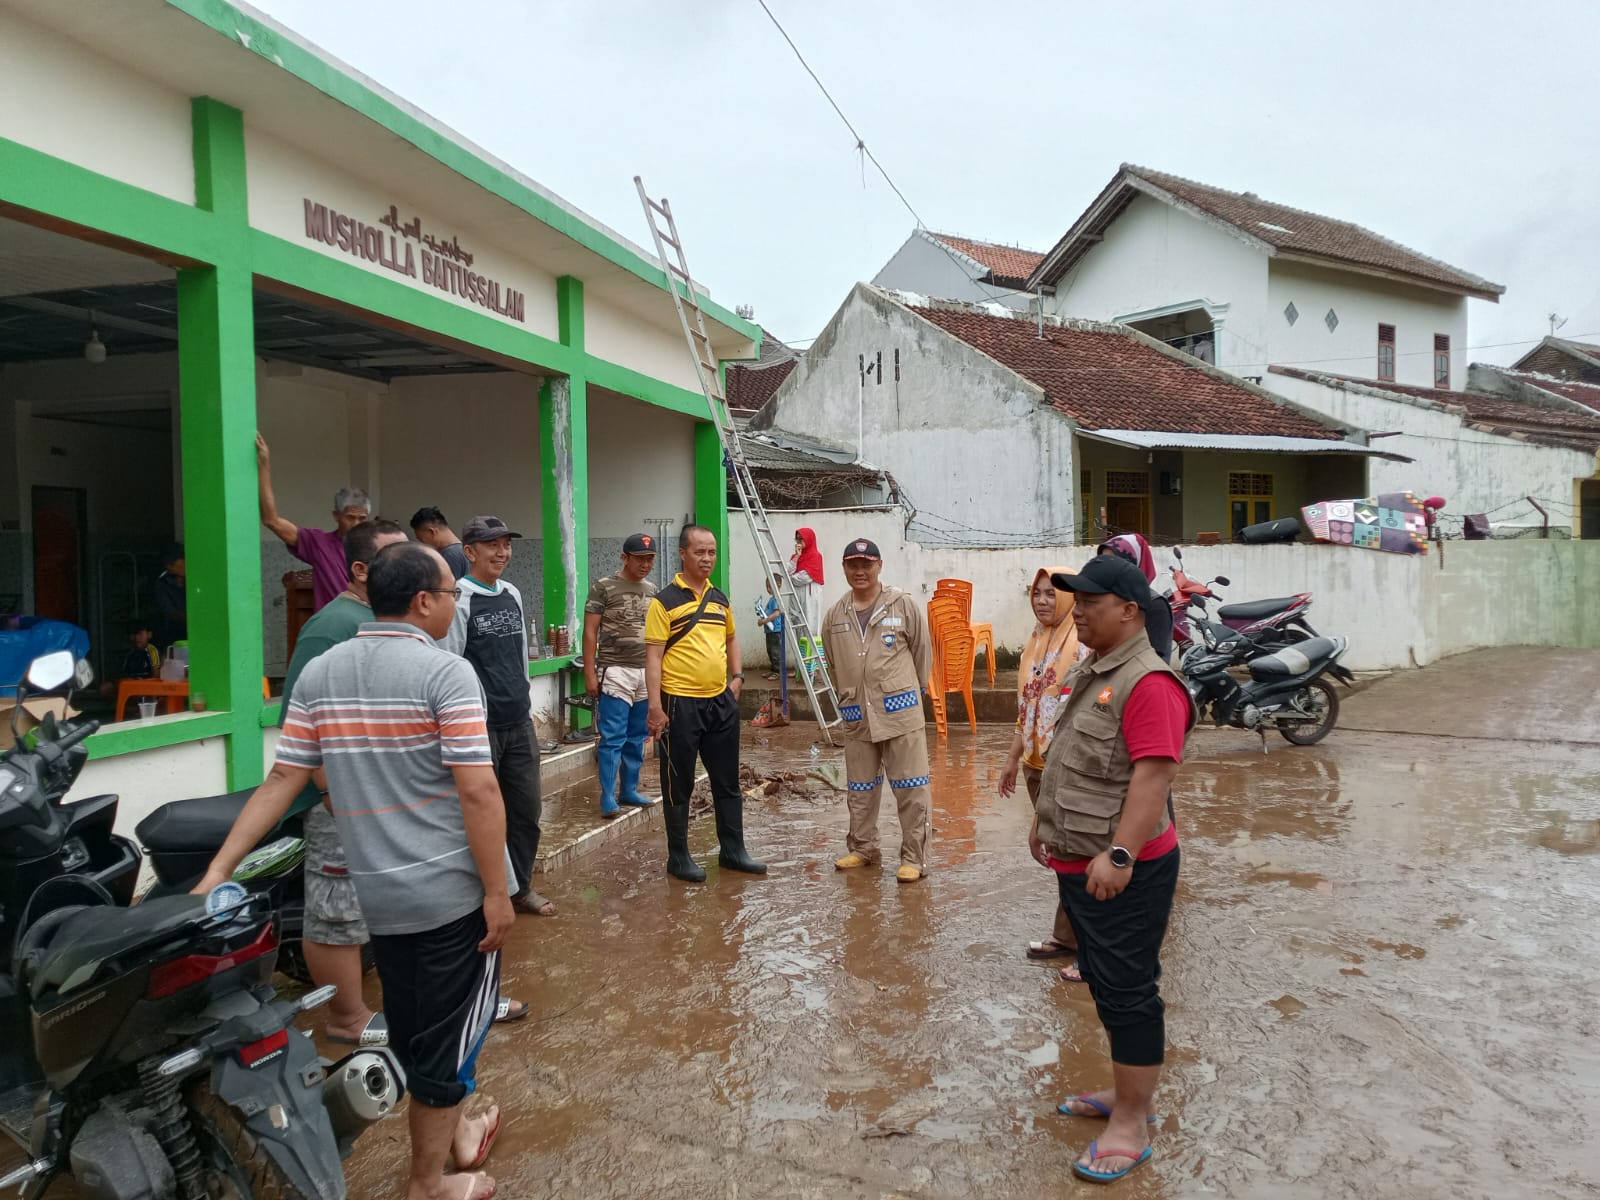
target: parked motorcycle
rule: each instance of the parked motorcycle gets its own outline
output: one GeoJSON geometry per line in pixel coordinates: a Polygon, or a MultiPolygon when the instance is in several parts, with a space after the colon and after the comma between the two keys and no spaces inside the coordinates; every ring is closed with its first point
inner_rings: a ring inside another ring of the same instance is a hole
{"type": "Polygon", "coordinates": [[[1218,726],[1226,725],[1258,731],[1264,739],[1267,728],[1273,728],[1294,745],[1311,745],[1323,739],[1334,728],[1339,712],[1339,697],[1326,676],[1335,670],[1349,645],[1346,637],[1315,637],[1245,661],[1250,681],[1242,684],[1228,669],[1237,664],[1231,638],[1220,644],[1192,644],[1182,655],[1181,668],[1186,684],[1203,718],[1218,726]]]}
{"type": "MultiPolygon", "coordinates": [[[[85,760],[82,743],[99,723],[44,718],[33,746],[19,745],[0,759],[0,896],[8,954],[0,975],[0,1130],[26,1152],[29,1161],[0,1177],[0,1189],[21,1186],[25,1200],[37,1200],[59,1175],[74,1176],[77,1194],[97,1200],[167,1200],[264,1196],[344,1200],[341,1160],[362,1130],[391,1110],[399,1098],[401,1071],[385,1050],[361,1050],[331,1065],[318,1058],[313,1042],[289,1025],[296,1016],[332,998],[334,988],[321,988],[295,1000],[276,1000],[270,981],[278,945],[268,898],[226,884],[208,896],[169,895],[126,908],[140,860],[132,844],[111,834],[117,797],[62,802],[85,760]]],[[[73,675],[70,651],[35,659],[25,681],[35,692],[55,691],[73,675]]]]}
{"type": "MultiPolygon", "coordinates": [[[[1265,600],[1221,605],[1215,616],[1228,629],[1250,637],[1252,645],[1268,650],[1319,636],[1306,618],[1313,601],[1310,592],[1265,600]]],[[[1206,614],[1209,600],[1223,599],[1214,589],[1216,585],[1231,586],[1231,581],[1223,575],[1202,583],[1194,579],[1183,570],[1181,548],[1173,547],[1175,561],[1169,568],[1174,584],[1168,596],[1173,611],[1174,639],[1180,649],[1194,644],[1197,639],[1191,626],[1190,608],[1206,614]]]]}
{"type": "MultiPolygon", "coordinates": [[[[225,840],[253,788],[219,795],[172,801],[154,810],[137,824],[135,831],[156,876],[151,896],[185,893],[199,881],[225,840]]],[[[272,833],[242,861],[233,878],[252,892],[269,895],[278,915],[279,933],[278,970],[301,983],[312,983],[302,948],[305,900],[304,877],[304,845],[297,816],[272,833]]],[[[375,966],[370,943],[362,946],[363,969],[369,973],[375,966]]]]}

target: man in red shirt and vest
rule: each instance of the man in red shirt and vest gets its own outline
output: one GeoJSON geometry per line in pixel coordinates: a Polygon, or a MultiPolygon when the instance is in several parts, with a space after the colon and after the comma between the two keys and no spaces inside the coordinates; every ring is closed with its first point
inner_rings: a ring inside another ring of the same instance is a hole
{"type": "Polygon", "coordinates": [[[1151,1158],[1148,1125],[1164,1056],[1165,1037],[1159,956],[1178,878],[1179,852],[1170,799],[1186,736],[1197,715],[1184,683],[1151,644],[1170,634],[1171,612],[1165,600],[1153,594],[1138,567],[1112,554],[1091,559],[1078,574],[1052,574],[1053,586],[1076,594],[1073,616],[1080,641],[1093,652],[1067,673],[1054,737],[1048,752],[1029,841],[1034,858],[1057,871],[1061,902],[1078,934],[1080,967],[1110,1044],[1114,1087],[1071,1097],[1059,1106],[1064,1114],[1108,1119],[1105,1131],[1074,1164],[1075,1174],[1100,1183],[1118,1179],[1151,1158]]]}

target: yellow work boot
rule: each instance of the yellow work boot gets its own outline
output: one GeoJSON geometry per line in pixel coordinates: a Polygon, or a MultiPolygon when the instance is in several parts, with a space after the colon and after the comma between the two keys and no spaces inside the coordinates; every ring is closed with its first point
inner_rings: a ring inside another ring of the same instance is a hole
{"type": "Polygon", "coordinates": [[[858,853],[852,852],[836,860],[835,867],[839,870],[847,870],[871,865],[867,859],[858,853]]]}
{"type": "Polygon", "coordinates": [[[923,877],[923,872],[919,867],[909,864],[902,864],[897,871],[896,878],[901,883],[906,883],[918,881],[923,877]]]}

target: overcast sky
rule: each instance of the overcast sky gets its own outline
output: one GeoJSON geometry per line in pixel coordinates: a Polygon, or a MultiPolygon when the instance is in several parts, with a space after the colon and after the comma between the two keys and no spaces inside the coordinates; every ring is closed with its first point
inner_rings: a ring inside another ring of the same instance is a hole
{"type": "MultiPolygon", "coordinates": [[[[1508,363],[1546,332],[1552,309],[1568,320],[1561,336],[1600,341],[1600,3],[1406,0],[1185,4],[879,2],[767,0],[773,11],[929,229],[1047,250],[1126,161],[1351,221],[1508,287],[1499,304],[1470,301],[1472,359],[1508,363]]],[[[648,241],[631,176],[672,200],[693,271],[723,304],[753,304],[758,320],[781,338],[803,343],[818,334],[856,280],[872,278],[916,222],[869,163],[864,172],[852,138],[755,0],[513,2],[509,0],[255,0],[256,5],[638,243],[648,241]]]]}

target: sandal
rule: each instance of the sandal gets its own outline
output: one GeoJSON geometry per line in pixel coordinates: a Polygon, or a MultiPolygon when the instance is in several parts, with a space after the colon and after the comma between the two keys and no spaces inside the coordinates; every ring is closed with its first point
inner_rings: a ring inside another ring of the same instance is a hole
{"type": "Polygon", "coordinates": [[[1073,1171],[1080,1177],[1086,1180],[1099,1183],[1108,1183],[1122,1178],[1149,1160],[1153,1154],[1153,1146],[1147,1145],[1139,1152],[1128,1150],[1110,1149],[1100,1150],[1096,1141],[1091,1141],[1088,1148],[1091,1164],[1099,1159],[1113,1157],[1127,1158],[1132,1160],[1128,1166],[1113,1172],[1098,1171],[1075,1160],[1073,1164],[1073,1171]]]}
{"type": "Polygon", "coordinates": [[[1058,973],[1063,982],[1076,983],[1085,982],[1078,963],[1073,963],[1059,969],[1058,973]]]}
{"type": "Polygon", "coordinates": [[[492,1200],[496,1193],[497,1186],[495,1180],[483,1172],[474,1172],[469,1174],[465,1173],[447,1177],[446,1186],[453,1186],[455,1180],[467,1180],[467,1190],[459,1197],[452,1200],[492,1200]]]}
{"type": "Polygon", "coordinates": [[[389,1042],[389,1032],[384,1015],[381,1011],[374,1013],[356,1037],[327,1034],[327,1040],[334,1043],[364,1047],[380,1047],[387,1046],[389,1042]]]}
{"type": "Polygon", "coordinates": [[[1032,941],[1028,943],[1026,950],[1026,957],[1033,960],[1040,960],[1071,956],[1077,954],[1077,948],[1067,946],[1052,937],[1039,941],[1032,941]]]}
{"type": "Polygon", "coordinates": [[[514,896],[511,901],[515,910],[532,915],[552,917],[558,915],[553,902],[534,889],[530,888],[518,896],[514,896]]]}
{"type": "Polygon", "coordinates": [[[493,1021],[497,1023],[508,1023],[521,1020],[528,1016],[530,1009],[528,1003],[507,998],[500,998],[497,1004],[493,1021]]]}
{"type": "Polygon", "coordinates": [[[486,1123],[484,1133],[475,1156],[469,1163],[464,1164],[456,1163],[457,1170],[463,1172],[475,1171],[485,1162],[497,1138],[500,1128],[500,1110],[498,1105],[493,1105],[486,1111],[486,1123]]]}

